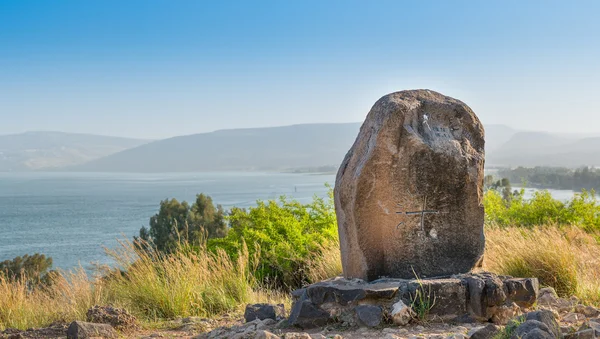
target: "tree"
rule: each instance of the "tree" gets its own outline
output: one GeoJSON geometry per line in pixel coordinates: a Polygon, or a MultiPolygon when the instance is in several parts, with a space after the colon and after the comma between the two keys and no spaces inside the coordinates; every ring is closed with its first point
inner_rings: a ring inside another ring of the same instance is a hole
{"type": "Polygon", "coordinates": [[[202,241],[208,238],[215,238],[224,237],[227,232],[227,225],[225,221],[225,213],[221,205],[215,206],[212,200],[209,196],[202,194],[197,195],[195,203],[191,206],[186,202],[180,202],[175,199],[167,199],[160,202],[159,212],[150,218],[149,225],[149,229],[143,226],[139,234],[139,238],[151,244],[155,249],[165,252],[169,252],[176,248],[178,243],[183,242],[194,244],[202,241]]]}
{"type": "Polygon", "coordinates": [[[34,255],[30,255],[18,256],[11,260],[6,260],[0,263],[0,276],[1,276],[10,281],[19,281],[23,280],[32,288],[42,284],[50,284],[52,280],[52,276],[57,272],[50,270],[52,263],[52,258],[46,256],[42,254],[35,253],[34,255]]]}

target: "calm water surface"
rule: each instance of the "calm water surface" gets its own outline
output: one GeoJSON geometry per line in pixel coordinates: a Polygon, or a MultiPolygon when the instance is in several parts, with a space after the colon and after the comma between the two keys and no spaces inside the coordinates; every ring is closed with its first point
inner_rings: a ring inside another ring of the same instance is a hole
{"type": "Polygon", "coordinates": [[[20,255],[37,252],[52,256],[55,267],[71,268],[79,264],[87,268],[90,262],[110,263],[102,247],[115,247],[117,238],[130,238],[138,233],[140,228],[147,225],[150,217],[157,212],[160,201],[167,198],[193,201],[197,193],[208,193],[215,202],[227,209],[233,206],[246,207],[254,205],[257,199],[275,199],[282,195],[294,198],[302,202],[310,202],[315,194],[323,197],[327,195],[326,183],[334,184],[335,175],[257,173],[211,173],[157,174],[23,173],[0,173],[0,261],[20,255]]]}

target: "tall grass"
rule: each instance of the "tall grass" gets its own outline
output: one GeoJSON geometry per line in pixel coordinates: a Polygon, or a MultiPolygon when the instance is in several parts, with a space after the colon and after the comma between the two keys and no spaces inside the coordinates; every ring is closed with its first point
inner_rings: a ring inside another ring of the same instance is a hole
{"type": "Polygon", "coordinates": [[[313,283],[343,274],[342,273],[341,254],[339,245],[339,241],[330,241],[325,245],[321,246],[318,252],[320,254],[308,260],[306,271],[305,273],[309,282],[313,283]]]}
{"type": "Polygon", "coordinates": [[[487,227],[486,232],[487,239],[484,268],[493,272],[519,277],[535,277],[539,278],[541,285],[553,287],[560,296],[566,297],[574,295],[586,303],[600,305],[600,245],[594,235],[589,234],[577,227],[567,227],[561,228],[552,226],[527,229],[515,227],[503,228],[487,227]]]}
{"type": "Polygon", "coordinates": [[[253,278],[250,273],[248,253],[245,247],[233,262],[224,251],[210,252],[204,249],[195,250],[182,244],[175,252],[169,254],[141,250],[131,242],[123,241],[118,249],[106,252],[119,264],[121,270],[113,270],[106,275],[104,282],[107,299],[126,308],[145,319],[152,321],[177,317],[196,316],[210,317],[221,313],[234,310],[251,299],[252,294],[253,278]]]}
{"type": "Polygon", "coordinates": [[[0,329],[11,328],[23,329],[44,326],[54,322],[67,322],[78,319],[85,319],[85,314],[91,306],[103,303],[103,293],[101,286],[89,280],[84,270],[80,268],[71,273],[61,271],[54,279],[54,283],[47,287],[31,290],[23,280],[11,281],[0,276],[0,329]]]}

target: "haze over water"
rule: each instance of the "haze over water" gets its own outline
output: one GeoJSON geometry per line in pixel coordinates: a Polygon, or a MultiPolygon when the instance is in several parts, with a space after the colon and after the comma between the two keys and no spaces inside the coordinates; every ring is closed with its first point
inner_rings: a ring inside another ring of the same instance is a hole
{"type": "Polygon", "coordinates": [[[331,174],[326,175],[263,173],[180,173],[158,174],[58,173],[0,173],[0,232],[3,236],[0,248],[0,261],[11,259],[25,254],[42,253],[53,258],[55,267],[68,269],[80,264],[87,268],[90,262],[110,263],[109,258],[104,254],[103,247],[114,247],[117,243],[116,239],[125,237],[129,239],[138,234],[140,227],[148,225],[149,218],[158,211],[160,201],[169,198],[193,202],[197,193],[207,193],[227,210],[233,206],[244,207],[255,205],[257,200],[275,199],[284,195],[304,203],[310,202],[315,194],[322,197],[327,195],[326,183],[334,184],[335,176],[331,174]]]}

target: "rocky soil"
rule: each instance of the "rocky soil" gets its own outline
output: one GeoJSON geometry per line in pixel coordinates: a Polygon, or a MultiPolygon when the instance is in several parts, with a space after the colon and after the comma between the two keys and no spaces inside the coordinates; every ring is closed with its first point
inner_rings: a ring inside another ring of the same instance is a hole
{"type": "Polygon", "coordinates": [[[411,321],[407,326],[382,325],[372,328],[338,324],[323,326],[307,330],[291,327],[283,316],[281,305],[248,306],[244,317],[225,315],[217,319],[208,319],[193,317],[178,319],[165,324],[166,329],[145,329],[130,315],[123,310],[110,307],[95,307],[89,311],[87,319],[95,322],[75,322],[71,324],[54,324],[46,328],[21,331],[8,329],[0,333],[0,338],[12,339],[29,338],[89,338],[93,337],[116,338],[239,338],[282,338],[289,339],[304,338],[308,339],[325,338],[436,338],[471,338],[475,339],[496,338],[548,338],[587,339],[600,338],[600,309],[584,305],[575,298],[566,299],[557,297],[552,289],[541,289],[535,310],[515,317],[506,326],[500,326],[489,323],[466,323],[460,324],[411,321]]]}

